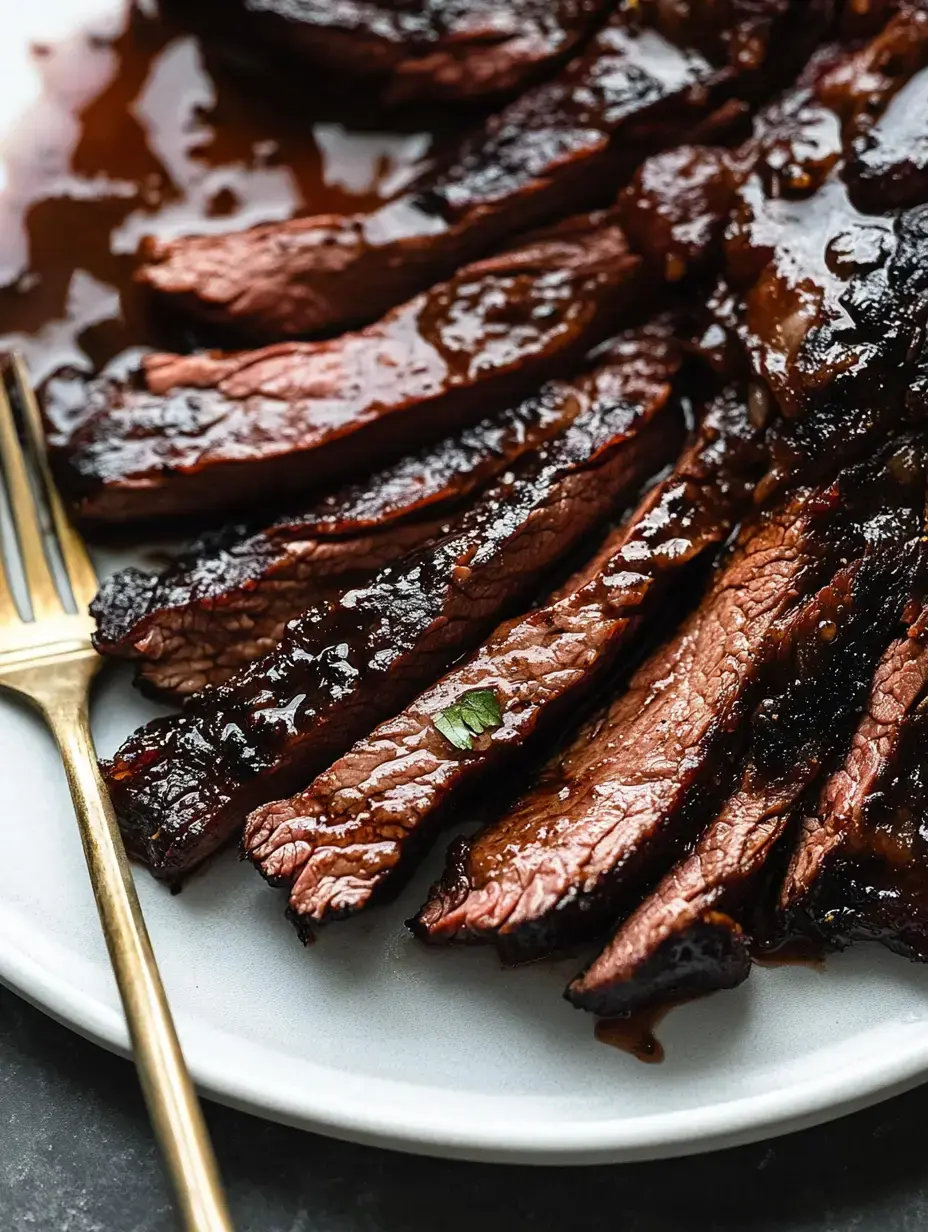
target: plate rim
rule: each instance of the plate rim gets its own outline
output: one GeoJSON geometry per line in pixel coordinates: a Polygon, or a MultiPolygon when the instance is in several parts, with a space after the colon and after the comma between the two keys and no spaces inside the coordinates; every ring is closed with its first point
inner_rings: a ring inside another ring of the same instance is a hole
{"type": "MultiPolygon", "coordinates": [[[[701,1154],[770,1139],[837,1119],[900,1094],[928,1080],[928,1022],[918,1021],[925,1028],[906,1046],[874,1051],[874,1060],[851,1071],[829,1068],[821,1078],[802,1079],[781,1091],[770,1091],[684,1110],[609,1121],[535,1123],[475,1119],[454,1125],[423,1112],[429,1100],[409,1101],[385,1116],[383,1100],[320,1100],[304,1090],[300,1099],[278,1099],[208,1060],[209,1049],[189,1039],[194,1031],[188,1026],[185,1050],[193,1078],[201,1095],[227,1107],[305,1131],[355,1143],[413,1154],[485,1163],[551,1165],[583,1165],[634,1162],[701,1154]]],[[[32,958],[0,945],[0,983],[59,1023],[108,1051],[127,1059],[131,1055],[122,1012],[94,996],[82,995],[76,986],[32,958]]],[[[431,1091],[406,1082],[374,1078],[365,1080],[372,1088],[431,1091]]],[[[873,1029],[876,1035],[899,1024],[887,1023],[873,1029]]],[[[178,1016],[178,1030],[184,1037],[184,1017],[178,1016]]],[[[257,1065],[246,1070],[247,1075],[261,1072],[257,1065]]],[[[215,1029],[201,1026],[206,1036],[215,1029]]]]}

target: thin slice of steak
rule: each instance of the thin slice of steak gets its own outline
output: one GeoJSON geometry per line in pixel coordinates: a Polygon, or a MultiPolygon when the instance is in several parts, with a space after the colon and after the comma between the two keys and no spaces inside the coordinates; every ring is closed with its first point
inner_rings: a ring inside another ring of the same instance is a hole
{"type": "Polygon", "coordinates": [[[763,469],[762,433],[751,427],[742,401],[731,391],[708,409],[698,439],[687,449],[669,477],[655,487],[626,525],[611,537],[594,574],[570,594],[502,627],[476,652],[395,717],[375,728],[301,794],[256,811],[246,827],[245,849],[267,878],[290,887],[290,911],[305,937],[314,925],[355,912],[394,891],[442,822],[465,795],[491,779],[502,782],[525,747],[565,718],[596,688],[647,619],[658,611],[670,587],[689,576],[692,564],[725,539],[749,498],[753,480],[763,469]],[[435,721],[479,689],[492,691],[502,721],[459,747],[442,733],[435,721]]]}
{"type": "Polygon", "coordinates": [[[567,385],[558,385],[546,396],[535,397],[408,456],[365,480],[347,485],[319,500],[304,511],[279,518],[268,527],[236,526],[204,536],[157,576],[130,567],[106,579],[91,609],[98,623],[94,643],[100,653],[137,662],[136,684],[164,700],[175,700],[226,680],[239,668],[275,648],[288,622],[315,604],[370,581],[381,569],[431,538],[449,531],[450,522],[492,478],[565,428],[577,412],[577,401],[566,396],[567,385]]]}
{"type": "Polygon", "coordinates": [[[693,47],[677,47],[652,26],[637,28],[624,7],[591,41],[585,52],[552,81],[532,89],[485,123],[449,160],[371,215],[325,215],[265,224],[235,233],[145,242],[138,279],[185,310],[264,339],[333,330],[369,321],[522,230],[581,208],[610,201],[622,177],[649,152],[677,142],[728,96],[758,88],[770,61],[775,73],[782,72],[816,29],[819,0],[798,0],[786,9],[777,1],[768,7],[779,14],[764,39],[743,60],[714,62],[693,47]]]}
{"type": "Polygon", "coordinates": [[[827,780],[816,803],[803,820],[778,901],[787,935],[810,935],[818,941],[842,946],[859,937],[876,936],[895,942],[906,928],[906,914],[928,929],[928,914],[921,913],[928,899],[917,891],[907,907],[911,887],[918,891],[924,879],[915,870],[906,891],[906,864],[923,867],[912,846],[927,804],[923,779],[924,716],[928,687],[928,645],[925,640],[926,610],[902,637],[890,644],[875,672],[868,701],[843,763],[827,780]]]}
{"type": "Polygon", "coordinates": [[[488,633],[504,615],[525,606],[552,567],[618,509],[679,445],[678,413],[665,399],[644,404],[627,399],[623,364],[616,361],[565,388],[564,396],[579,403],[570,427],[524,459],[480,498],[449,534],[382,571],[372,583],[292,622],[278,648],[220,685],[189,700],[183,715],[152,723],[129,739],[106,769],[106,777],[129,847],[160,875],[176,879],[237,833],[247,813],[262,803],[300,788],[374,725],[399,709],[488,633]]]}
{"type": "Polygon", "coordinates": [[[830,582],[786,617],[777,630],[778,646],[769,666],[763,698],[752,716],[747,759],[740,784],[696,844],[633,913],[586,971],[571,984],[567,996],[577,1006],[602,1015],[627,1015],[645,1007],[742,983],[751,970],[747,939],[738,920],[761,875],[806,794],[866,700],[867,682],[880,651],[897,626],[909,596],[919,553],[921,511],[913,508],[890,528],[883,526],[880,541],[859,559],[841,568],[830,582]]]}
{"type": "Polygon", "coordinates": [[[846,156],[842,174],[854,204],[863,211],[875,213],[924,204],[928,199],[928,56],[928,9],[923,0],[901,0],[897,11],[880,32],[833,73],[823,94],[826,100],[844,119],[846,156]]]}
{"type": "Polygon", "coordinates": [[[847,141],[852,142],[876,125],[891,102],[913,76],[926,66],[926,40],[928,36],[928,9],[923,0],[896,0],[867,34],[867,41],[862,44],[851,42],[819,91],[820,98],[842,118],[847,141]]]}
{"type": "Polygon", "coordinates": [[[45,397],[48,420],[57,420],[56,398],[72,406],[83,396],[90,409],[68,441],[51,440],[59,478],[75,499],[80,516],[109,522],[230,510],[329,484],[345,474],[369,471],[373,465],[476,420],[569,367],[617,323],[619,313],[643,294],[639,259],[629,252],[623,233],[611,214],[576,217],[505,254],[469,267],[361,332],[318,343],[291,343],[236,354],[152,355],[131,382],[97,379],[75,393],[72,379],[52,380],[45,397]]]}
{"type": "Polygon", "coordinates": [[[504,6],[493,0],[460,0],[453,4],[437,4],[429,0],[237,0],[199,0],[182,5],[187,18],[191,7],[202,38],[239,51],[255,44],[281,54],[281,67],[317,71],[337,85],[347,81],[385,105],[433,100],[469,102],[482,101],[523,88],[568,55],[606,6],[605,0],[560,0],[548,5],[535,0],[515,0],[504,6]]]}
{"type": "Polygon", "coordinates": [[[776,652],[778,623],[807,594],[813,593],[834,571],[840,559],[866,542],[868,518],[877,522],[899,498],[882,465],[871,470],[846,472],[827,488],[797,490],[744,529],[730,559],[699,606],[672,639],[645,662],[610,708],[589,722],[525,797],[501,820],[451,848],[445,874],[419,918],[423,931],[442,939],[493,942],[508,961],[533,957],[595,934],[632,909],[641,890],[699,830],[708,810],[722,802],[734,761],[746,740],[745,720],[755,702],[763,662],[776,652]]]}

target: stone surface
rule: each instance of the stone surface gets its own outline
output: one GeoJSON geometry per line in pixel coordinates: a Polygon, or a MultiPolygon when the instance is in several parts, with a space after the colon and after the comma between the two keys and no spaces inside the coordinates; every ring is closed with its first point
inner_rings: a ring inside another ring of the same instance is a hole
{"type": "MultiPolygon", "coordinates": [[[[630,1166],[575,1169],[497,1167],[418,1159],[330,1141],[212,1106],[208,1112],[238,1232],[496,1232],[820,1232],[920,1232],[928,1226],[928,1158],[922,1141],[928,1106],[928,1087],[833,1124],[772,1142],[703,1157],[630,1166]]],[[[0,1228],[5,1232],[169,1232],[176,1226],[131,1066],[96,1049],[0,988],[0,1228]]]]}

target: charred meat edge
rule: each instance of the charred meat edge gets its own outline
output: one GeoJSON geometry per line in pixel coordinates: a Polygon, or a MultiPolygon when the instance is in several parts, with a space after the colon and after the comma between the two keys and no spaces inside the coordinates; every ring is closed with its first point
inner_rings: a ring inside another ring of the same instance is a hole
{"type": "Polygon", "coordinates": [[[601,552],[596,571],[563,598],[501,627],[483,647],[395,717],[380,725],[301,794],[253,813],[246,830],[245,849],[267,877],[291,886],[290,907],[303,929],[358,910],[396,889],[453,805],[493,772],[498,780],[524,748],[555,721],[563,721],[599,683],[674,583],[689,574],[691,565],[727,537],[764,465],[763,433],[749,423],[743,400],[732,389],[716,399],[704,417],[698,438],[601,552]],[[471,750],[456,749],[435,726],[435,719],[471,690],[491,689],[501,710],[502,724],[474,740],[471,750]]]}
{"type": "Polygon", "coordinates": [[[644,403],[625,399],[628,382],[625,363],[618,362],[545,392],[580,405],[571,425],[491,487],[449,535],[383,571],[369,587],[353,591],[325,610],[311,610],[291,624],[280,646],[218,687],[189,700],[183,715],[153,722],[129,739],[106,769],[106,778],[130,848],[162,876],[177,878],[235,835],[248,812],[265,801],[301,787],[379,721],[402,708],[416,693],[487,634],[504,614],[522,607],[556,561],[612,514],[679,444],[676,407],[667,403],[667,387],[644,403]]]}
{"type": "Polygon", "coordinates": [[[743,176],[726,242],[725,281],[718,301],[723,309],[722,323],[734,328],[749,357],[752,371],[764,379],[785,416],[773,441],[774,480],[793,483],[798,469],[833,467],[838,458],[864,457],[878,446],[897,425],[924,414],[923,381],[918,380],[922,362],[924,322],[928,313],[928,275],[924,256],[928,244],[928,211],[923,204],[894,217],[863,213],[852,203],[845,180],[848,151],[928,56],[928,29],[908,8],[865,48],[836,58],[824,54],[806,69],[805,84],[759,117],[753,142],[748,144],[743,176]],[[727,288],[739,304],[733,322],[724,320],[727,288]]]}
{"type": "MultiPolygon", "coordinates": [[[[923,732],[925,701],[928,690],[928,647],[925,640],[928,609],[924,609],[906,632],[889,646],[875,673],[868,701],[845,759],[825,783],[815,807],[804,817],[779,896],[783,932],[788,936],[811,936],[818,943],[843,945],[859,937],[874,936],[907,953],[901,939],[906,913],[923,938],[928,924],[917,876],[909,882],[900,870],[912,861],[911,832],[917,828],[922,798],[919,739],[923,732]]],[[[928,946],[921,943],[917,957],[928,957],[928,946]]]]}
{"type": "Polygon", "coordinates": [[[237,354],[154,355],[147,357],[133,384],[100,377],[75,393],[72,377],[51,382],[46,395],[46,417],[54,423],[56,397],[71,406],[82,396],[89,403],[81,423],[66,441],[51,437],[53,463],[81,518],[113,521],[214,513],[329,485],[476,420],[567,369],[617,324],[618,315],[645,292],[638,258],[632,255],[612,214],[576,217],[502,255],[469,267],[361,332],[318,343],[289,343],[237,354]]]}
{"type": "Polygon", "coordinates": [[[814,945],[841,948],[859,941],[874,941],[913,961],[928,962],[928,897],[925,880],[925,831],[928,806],[924,769],[924,751],[927,732],[925,696],[913,708],[901,737],[897,759],[887,768],[881,792],[875,793],[863,813],[862,824],[848,831],[841,846],[835,849],[810,892],[790,918],[794,935],[812,936],[814,945]]]}

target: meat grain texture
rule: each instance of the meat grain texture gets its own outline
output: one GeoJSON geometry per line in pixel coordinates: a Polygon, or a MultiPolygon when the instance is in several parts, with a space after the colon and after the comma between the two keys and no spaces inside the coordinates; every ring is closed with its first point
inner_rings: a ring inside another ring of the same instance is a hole
{"type": "Polygon", "coordinates": [[[490,781],[523,784],[516,804],[495,793],[496,820],[450,848],[444,873],[410,926],[428,943],[490,943],[511,962],[612,935],[566,995],[577,1006],[610,1016],[743,981],[759,938],[802,937],[830,947],[873,938],[910,957],[928,959],[928,897],[923,884],[928,788],[921,752],[928,722],[925,592],[925,424],[928,390],[928,13],[924,0],[726,0],[720,3],[557,4],[544,14],[528,0],[488,39],[480,0],[438,9],[301,5],[286,18],[277,0],[237,0],[246,24],[309,61],[321,54],[401,96],[428,87],[463,99],[549,74],[494,114],[410,188],[369,216],[322,216],[146,246],[139,278],[181,310],[274,343],[254,352],[149,357],[131,381],[53,382],[51,406],[89,400],[69,439],[53,441],[55,464],[88,521],[215,514],[299,493],[299,510],[201,542],[159,579],[130,573],[111,583],[98,604],[100,648],[138,661],[147,687],[175,697],[211,684],[177,715],[134,735],[105,770],[129,846],[160,875],[176,879],[245,827],[245,853],[287,899],[301,936],[394,894],[441,827],[490,781]],[[630,332],[567,380],[618,320],[661,312],[676,283],[694,316],[688,364],[661,323],[630,332]],[[499,713],[462,740],[448,737],[448,715],[479,692],[499,713]],[[558,731],[563,746],[525,789],[525,772],[558,731]],[[592,539],[633,502],[638,504],[590,559],[592,539]],[[680,413],[698,406],[697,427],[680,455],[680,413]],[[587,558],[566,584],[555,573],[581,545],[587,558]],[[278,339],[362,326],[323,343],[278,339]],[[661,464],[674,464],[642,500],[638,486],[661,464]],[[608,209],[525,232],[597,204],[608,209]]]}

